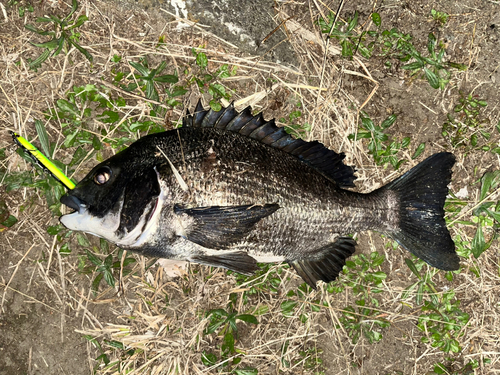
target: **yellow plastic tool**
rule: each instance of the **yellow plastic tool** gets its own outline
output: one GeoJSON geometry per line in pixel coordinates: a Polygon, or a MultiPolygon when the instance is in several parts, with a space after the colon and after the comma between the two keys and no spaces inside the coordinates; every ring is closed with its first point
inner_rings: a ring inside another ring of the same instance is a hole
{"type": "Polygon", "coordinates": [[[10,131],[15,143],[20,147],[24,149],[30,156],[34,162],[36,164],[49,173],[58,181],[70,190],[76,186],[74,182],[70,180],[67,176],[33,145],[23,137],[14,132],[10,131]]]}

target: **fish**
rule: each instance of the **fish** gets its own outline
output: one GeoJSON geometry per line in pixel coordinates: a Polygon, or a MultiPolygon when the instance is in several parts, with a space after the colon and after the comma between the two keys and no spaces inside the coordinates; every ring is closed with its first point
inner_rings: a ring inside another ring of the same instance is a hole
{"type": "Polygon", "coordinates": [[[354,254],[356,243],[351,234],[363,231],[377,231],[393,239],[402,247],[434,267],[446,271],[459,269],[459,258],[444,219],[444,206],[455,160],[454,154],[444,152],[436,153],[388,184],[365,194],[349,190],[355,186],[355,168],[344,163],[345,155],[329,149],[317,141],[307,141],[291,136],[273,120],[266,121],[261,113],[253,115],[250,106],[239,112],[232,104],[219,110],[205,109],[200,100],[193,113],[186,113],[179,128],[142,137],[123,150],[97,165],[71,190],[59,200],[74,211],[61,217],[60,222],[70,230],[84,232],[103,238],[120,247],[147,256],[197,263],[202,265],[225,268],[249,276],[259,269],[257,263],[287,262],[313,290],[321,280],[327,284],[337,278],[348,258],[354,254]]]}

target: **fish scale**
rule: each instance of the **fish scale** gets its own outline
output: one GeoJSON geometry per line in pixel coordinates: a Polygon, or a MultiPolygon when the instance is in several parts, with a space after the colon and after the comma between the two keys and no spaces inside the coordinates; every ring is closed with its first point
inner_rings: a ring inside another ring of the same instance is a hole
{"type": "Polygon", "coordinates": [[[319,280],[330,282],[337,277],[346,260],[355,250],[355,241],[348,235],[365,230],[375,230],[390,236],[402,246],[436,268],[451,270],[459,268],[459,260],[445,223],[443,206],[455,158],[451,153],[441,153],[433,155],[393,182],[368,194],[356,193],[345,189],[354,185],[354,168],[343,164],[344,155],[328,149],[317,141],[309,142],[294,138],[259,114],[253,117],[250,107],[238,113],[232,105],[219,111],[204,110],[200,102],[193,113],[184,118],[182,128],[143,137],[121,152],[97,165],[76,187],[61,198],[61,202],[74,209],[74,213],[62,216],[61,222],[70,229],[88,232],[107,239],[121,247],[146,255],[188,261],[249,274],[257,270],[257,262],[285,261],[292,265],[301,277],[314,289],[319,280]]]}

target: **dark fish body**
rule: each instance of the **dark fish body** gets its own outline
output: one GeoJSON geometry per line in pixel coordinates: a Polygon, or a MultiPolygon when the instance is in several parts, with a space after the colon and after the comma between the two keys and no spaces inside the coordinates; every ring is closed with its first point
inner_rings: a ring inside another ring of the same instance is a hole
{"type": "Polygon", "coordinates": [[[345,263],[345,259],[354,253],[355,242],[347,235],[358,231],[375,230],[389,235],[407,249],[433,266],[447,270],[458,269],[459,265],[453,242],[445,225],[443,207],[455,158],[449,153],[435,154],[393,182],[369,194],[354,193],[343,188],[353,186],[354,170],[341,162],[344,156],[327,149],[320,143],[293,139],[271,121],[265,122],[261,115],[252,116],[249,109],[239,113],[231,106],[218,112],[204,110],[199,104],[194,115],[186,117],[182,128],[143,137],[121,152],[98,165],[72,190],[60,200],[77,212],[61,217],[61,222],[69,228],[94,234],[107,239],[121,247],[150,256],[190,261],[207,265],[223,267],[247,274],[256,270],[256,262],[287,261],[314,288],[318,279],[327,282],[335,279],[345,263]]]}

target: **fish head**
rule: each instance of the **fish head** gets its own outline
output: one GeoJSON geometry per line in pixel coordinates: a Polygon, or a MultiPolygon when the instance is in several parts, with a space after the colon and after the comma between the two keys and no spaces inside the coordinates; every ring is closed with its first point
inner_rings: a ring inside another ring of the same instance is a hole
{"type": "Polygon", "coordinates": [[[74,210],[74,212],[61,217],[60,222],[69,229],[86,232],[108,240],[120,246],[127,247],[138,247],[147,240],[147,236],[153,231],[152,221],[158,221],[160,208],[166,194],[162,194],[159,176],[154,166],[145,162],[141,163],[136,158],[130,159],[124,151],[110,158],[93,168],[83,180],[78,183],[76,187],[60,198],[60,202],[74,210]]]}

